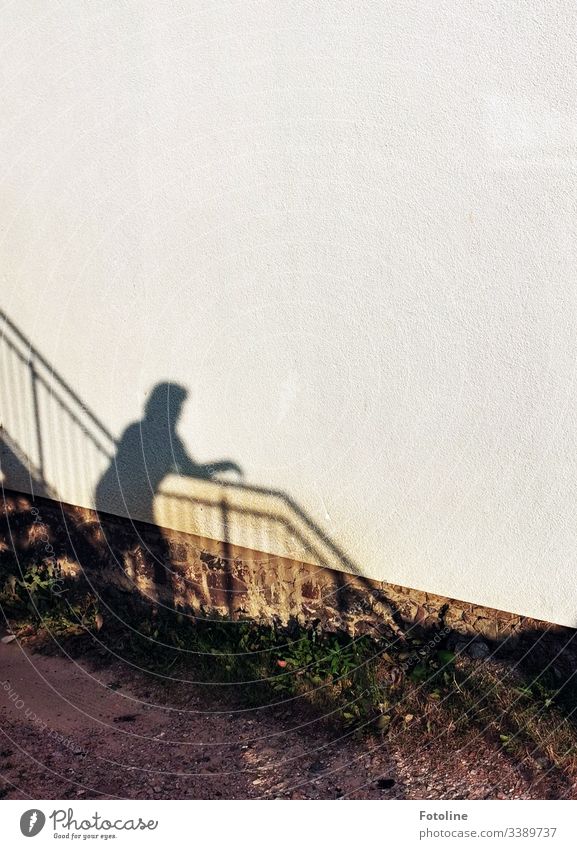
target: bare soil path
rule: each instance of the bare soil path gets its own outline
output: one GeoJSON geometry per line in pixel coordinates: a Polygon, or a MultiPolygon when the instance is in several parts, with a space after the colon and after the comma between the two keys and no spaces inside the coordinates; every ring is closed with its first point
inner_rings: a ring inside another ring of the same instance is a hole
{"type": "Polygon", "coordinates": [[[89,661],[34,653],[15,642],[0,645],[0,796],[7,798],[278,798],[332,799],[337,798],[534,798],[571,796],[574,789],[563,785],[554,774],[538,775],[531,769],[513,762],[499,747],[484,743],[468,747],[466,739],[425,740],[418,729],[398,735],[356,735],[337,730],[299,707],[298,701],[267,708],[232,708],[220,687],[165,683],[119,664],[99,669],[89,661]]]}

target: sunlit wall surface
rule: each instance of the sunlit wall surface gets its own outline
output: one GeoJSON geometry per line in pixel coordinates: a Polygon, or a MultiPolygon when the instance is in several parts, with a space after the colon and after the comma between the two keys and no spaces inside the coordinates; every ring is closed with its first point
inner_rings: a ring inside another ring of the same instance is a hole
{"type": "MultiPolygon", "coordinates": [[[[127,427],[146,420],[145,408],[155,388],[169,382],[188,391],[179,417],[166,425],[205,476],[167,470],[128,512],[173,527],[398,583],[570,625],[577,625],[577,386],[577,191],[577,10],[570,0],[555,0],[534,10],[524,2],[303,2],[88,2],[28,0],[4,8],[0,38],[0,148],[2,287],[0,406],[3,484],[92,507],[105,471],[113,469],[127,427]],[[213,461],[231,468],[211,474],[213,461]]],[[[149,445],[146,466],[156,463],[149,445]]]]}

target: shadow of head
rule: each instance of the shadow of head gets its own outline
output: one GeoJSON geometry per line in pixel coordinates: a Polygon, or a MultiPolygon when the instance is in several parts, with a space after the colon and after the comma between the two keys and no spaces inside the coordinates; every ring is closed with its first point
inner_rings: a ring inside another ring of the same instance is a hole
{"type": "Polygon", "coordinates": [[[170,431],[174,429],[181,415],[184,404],[188,396],[188,391],[180,384],[169,382],[161,382],[154,387],[145,405],[143,424],[149,424],[155,427],[162,427],[170,431]]]}

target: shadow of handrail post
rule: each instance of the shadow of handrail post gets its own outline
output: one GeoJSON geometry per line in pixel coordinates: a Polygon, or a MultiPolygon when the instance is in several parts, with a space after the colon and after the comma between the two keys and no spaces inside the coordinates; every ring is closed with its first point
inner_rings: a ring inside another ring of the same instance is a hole
{"type": "Polygon", "coordinates": [[[44,450],[41,425],[38,392],[38,376],[34,359],[34,354],[31,354],[29,365],[31,381],[31,386],[33,402],[36,433],[36,439],[38,455],[38,467],[41,477],[42,483],[46,484],[46,474],[44,458],[44,450]]]}

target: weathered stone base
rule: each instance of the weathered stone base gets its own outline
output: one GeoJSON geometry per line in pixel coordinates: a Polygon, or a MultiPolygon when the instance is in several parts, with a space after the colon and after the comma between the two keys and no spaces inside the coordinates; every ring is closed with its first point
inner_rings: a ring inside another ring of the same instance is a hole
{"type": "Polygon", "coordinates": [[[29,562],[53,564],[61,577],[83,577],[97,592],[111,588],[136,595],[152,604],[201,614],[284,624],[295,620],[303,626],[317,625],[328,630],[342,630],[352,635],[403,632],[413,629],[443,629],[456,635],[502,641],[528,633],[545,632],[570,639],[574,632],[567,628],[423,592],[238,547],[129,520],[6,490],[1,504],[0,563],[13,570],[29,562]]]}

